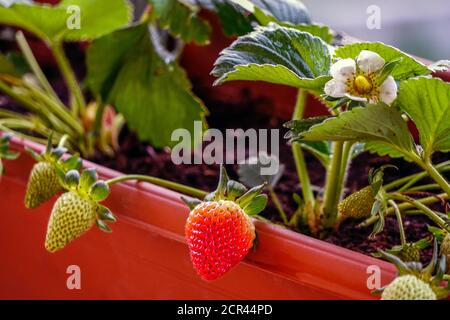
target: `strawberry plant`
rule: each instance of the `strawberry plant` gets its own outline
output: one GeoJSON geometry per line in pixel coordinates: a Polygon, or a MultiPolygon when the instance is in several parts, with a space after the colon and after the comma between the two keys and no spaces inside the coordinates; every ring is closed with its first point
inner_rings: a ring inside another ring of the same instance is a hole
{"type": "MultiPolygon", "coordinates": [[[[319,232],[338,225],[342,219],[350,217],[371,219],[369,224],[377,220],[375,234],[382,229],[384,214],[394,213],[390,200],[410,205],[420,210],[441,227],[448,229],[448,223],[436,213],[426,207],[427,199],[415,200],[404,194],[421,178],[427,175],[435,181],[434,189],[442,189],[441,197],[446,200],[450,194],[450,185],[441,172],[448,170],[448,162],[436,165],[431,162],[431,155],[437,151],[445,152],[449,150],[447,131],[450,125],[447,115],[449,103],[450,85],[440,80],[428,78],[429,74],[449,63],[443,61],[431,66],[426,66],[398,49],[384,44],[363,42],[334,47],[329,40],[293,24],[287,25],[273,17],[265,26],[259,26],[252,33],[240,37],[229,47],[223,50],[212,72],[217,78],[216,85],[235,80],[263,81],[300,88],[292,120],[285,125],[290,130],[286,137],[291,141],[300,184],[302,188],[302,210],[296,211],[300,218],[292,217],[302,225],[307,225],[312,232],[319,232]],[[388,184],[389,189],[401,185],[399,192],[387,191],[382,186],[382,179],[373,179],[369,186],[343,200],[343,191],[350,162],[362,144],[367,151],[381,155],[403,158],[408,161],[417,163],[426,173],[388,184]],[[323,193],[314,194],[304,156],[303,151],[310,152],[319,159],[327,171],[323,193]],[[303,119],[306,93],[311,94],[322,100],[329,108],[330,116],[303,119]],[[420,145],[415,143],[404,119],[409,119],[415,123],[420,133],[420,145]]],[[[257,13],[258,8],[254,6],[248,8],[257,13]]]]}

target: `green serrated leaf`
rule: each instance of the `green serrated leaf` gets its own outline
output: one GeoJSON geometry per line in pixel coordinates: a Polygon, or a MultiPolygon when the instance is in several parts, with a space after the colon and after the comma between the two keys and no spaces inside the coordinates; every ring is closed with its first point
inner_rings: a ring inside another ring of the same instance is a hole
{"type": "Polygon", "coordinates": [[[307,131],[299,135],[298,138],[307,141],[321,141],[325,140],[336,141],[342,141],[381,142],[386,145],[405,155],[410,155],[415,154],[415,150],[412,138],[407,126],[400,113],[396,108],[381,103],[369,105],[364,108],[360,107],[344,112],[333,118],[328,119],[321,123],[312,127],[307,131]]]}
{"type": "Polygon", "coordinates": [[[328,75],[331,62],[331,59],[327,44],[322,40],[307,33],[293,29],[272,25],[268,27],[259,27],[252,33],[238,38],[230,47],[222,51],[211,74],[219,78],[215,84],[219,84],[234,80],[241,80],[262,81],[321,91],[325,83],[332,78],[328,75]]]}
{"type": "Polygon", "coordinates": [[[294,138],[299,136],[303,133],[307,131],[313,126],[324,122],[325,120],[330,118],[330,116],[317,116],[319,117],[314,117],[296,120],[292,120],[285,123],[283,126],[291,130],[286,134],[285,138],[287,139],[294,138]]]}
{"type": "Polygon", "coordinates": [[[63,0],[60,4],[53,6],[46,4],[31,3],[27,4],[21,3],[16,3],[9,7],[0,6],[0,23],[20,27],[25,29],[48,41],[62,40],[73,41],[93,39],[103,35],[128,24],[131,20],[131,8],[127,0],[63,0]],[[74,22],[79,12],[79,28],[74,22]]]}
{"type": "Polygon", "coordinates": [[[254,14],[257,19],[264,25],[271,21],[286,22],[294,24],[311,23],[310,14],[302,2],[297,0],[227,0],[239,6],[250,13],[254,14]]]}
{"type": "Polygon", "coordinates": [[[418,128],[421,144],[424,150],[425,157],[430,157],[434,151],[439,151],[446,152],[450,151],[450,84],[439,79],[423,77],[402,82],[399,89],[397,101],[400,108],[408,114],[418,128]]]}
{"type": "Polygon", "coordinates": [[[216,12],[220,20],[221,26],[224,33],[228,36],[238,35],[238,36],[247,34],[253,30],[251,23],[252,19],[234,5],[225,0],[212,0],[211,6],[216,12]]]}
{"type": "Polygon", "coordinates": [[[388,156],[392,158],[402,158],[407,161],[409,162],[413,161],[408,156],[400,152],[396,149],[394,148],[390,145],[382,142],[376,141],[369,141],[364,144],[364,149],[369,152],[381,156],[388,156]]]}
{"type": "Polygon", "coordinates": [[[104,200],[108,197],[109,193],[109,188],[108,184],[104,181],[99,181],[95,182],[92,186],[90,190],[90,195],[93,201],[99,202],[104,200]]]}
{"type": "Polygon", "coordinates": [[[90,168],[83,171],[80,178],[80,186],[83,190],[87,191],[91,190],[90,189],[97,180],[98,179],[97,174],[97,170],[94,168],[90,168]]]}
{"type": "Polygon", "coordinates": [[[211,29],[208,22],[200,18],[198,14],[201,8],[194,3],[186,1],[174,0],[147,0],[152,5],[161,27],[169,29],[170,33],[175,37],[179,37],[187,42],[195,41],[199,44],[207,44],[209,41],[209,36],[211,29]]]}
{"type": "Polygon", "coordinates": [[[246,214],[252,216],[252,215],[256,215],[263,211],[267,205],[268,199],[267,195],[263,194],[262,194],[255,196],[250,203],[246,206],[243,209],[246,214]]]}
{"type": "Polygon", "coordinates": [[[393,47],[380,42],[364,42],[360,43],[353,43],[336,49],[334,53],[337,58],[350,58],[355,59],[362,50],[368,50],[377,53],[388,63],[396,60],[400,60],[393,70],[391,75],[397,80],[404,80],[416,76],[429,74],[431,72],[429,68],[409,55],[393,47]]]}
{"type": "Polygon", "coordinates": [[[170,138],[175,129],[187,129],[194,138],[194,121],[202,121],[206,110],[203,104],[191,91],[191,86],[184,70],[175,63],[167,64],[158,56],[151,43],[146,25],[138,25],[118,31],[94,41],[88,50],[87,55],[88,74],[87,81],[93,92],[102,95],[104,100],[114,105],[125,118],[129,127],[137,132],[140,139],[150,142],[155,147],[173,146],[178,143],[170,138]]]}

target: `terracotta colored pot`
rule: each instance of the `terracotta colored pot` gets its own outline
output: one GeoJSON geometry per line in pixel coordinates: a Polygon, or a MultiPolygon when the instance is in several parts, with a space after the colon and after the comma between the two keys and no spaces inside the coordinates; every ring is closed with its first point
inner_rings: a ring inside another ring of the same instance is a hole
{"type": "MultiPolygon", "coordinates": [[[[111,195],[106,203],[118,217],[118,222],[112,225],[113,233],[107,234],[95,228],[58,253],[50,254],[43,247],[47,223],[52,205],[51,201],[36,210],[27,210],[22,206],[28,175],[34,161],[24,152],[18,160],[6,162],[7,174],[0,183],[0,249],[3,258],[0,267],[0,299],[48,299],[52,298],[65,299],[254,299],[374,299],[366,285],[368,266],[375,265],[380,267],[383,285],[392,280],[395,273],[393,266],[385,262],[272,225],[256,221],[259,243],[258,250],[248,256],[246,260],[221,279],[213,282],[202,281],[196,274],[191,265],[187,246],[183,238],[184,226],[188,211],[179,199],[180,194],[149,184],[124,183],[113,186],[111,195]],[[78,265],[81,271],[81,290],[69,290],[65,284],[69,276],[66,272],[69,265],[78,265]]],[[[44,147],[30,142],[14,139],[12,143],[13,149],[23,152],[25,145],[39,151],[44,147]]],[[[85,162],[86,167],[96,167],[101,177],[110,178],[120,174],[101,166],[85,162]]]]}

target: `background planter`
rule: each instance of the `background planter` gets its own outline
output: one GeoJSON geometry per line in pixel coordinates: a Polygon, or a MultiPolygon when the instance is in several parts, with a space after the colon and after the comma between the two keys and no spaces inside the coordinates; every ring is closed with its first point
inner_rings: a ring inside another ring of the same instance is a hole
{"type": "MultiPolygon", "coordinates": [[[[382,284],[391,281],[395,273],[394,267],[386,262],[345,249],[272,225],[256,222],[259,238],[259,249],[223,278],[213,282],[203,282],[195,273],[191,265],[187,246],[183,238],[184,224],[189,210],[179,201],[179,194],[148,184],[125,183],[114,186],[107,204],[118,217],[118,222],[112,225],[113,233],[108,235],[95,228],[60,252],[53,254],[44,251],[44,241],[47,222],[52,205],[52,201],[35,210],[26,210],[23,205],[26,183],[33,161],[24,152],[19,159],[6,164],[7,174],[0,183],[0,250],[2,257],[0,268],[0,299],[48,299],[52,298],[65,299],[237,299],[374,299],[366,285],[368,265],[377,265],[381,268],[382,284]],[[81,269],[81,290],[69,290],[66,286],[67,275],[66,270],[69,265],[78,265],[81,269]]],[[[28,142],[15,139],[12,143],[13,149],[23,152],[24,145],[40,151],[44,147],[28,142]]],[[[111,178],[119,173],[85,161],[87,167],[95,166],[102,178],[111,178]]]]}

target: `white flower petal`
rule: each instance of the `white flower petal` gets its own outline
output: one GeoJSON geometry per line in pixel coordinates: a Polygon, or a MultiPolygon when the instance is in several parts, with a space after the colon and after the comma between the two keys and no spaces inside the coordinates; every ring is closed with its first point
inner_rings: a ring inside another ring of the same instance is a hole
{"type": "Polygon", "coordinates": [[[367,73],[371,73],[375,72],[379,70],[384,66],[385,62],[385,60],[378,54],[374,52],[366,50],[362,50],[356,60],[356,62],[358,66],[363,72],[367,73]]]}
{"type": "Polygon", "coordinates": [[[388,76],[387,78],[379,88],[380,92],[380,100],[387,104],[390,104],[396,99],[397,95],[397,85],[393,77],[392,76],[388,76]]]}
{"type": "Polygon", "coordinates": [[[331,76],[335,79],[345,81],[353,77],[356,71],[356,64],[354,60],[352,59],[341,59],[332,65],[330,69],[331,76]]]}
{"type": "Polygon", "coordinates": [[[346,82],[333,79],[332,79],[325,84],[324,91],[326,94],[332,97],[339,98],[345,96],[347,89],[346,82]]]}
{"type": "Polygon", "coordinates": [[[346,97],[350,99],[351,100],[355,101],[366,102],[368,101],[367,98],[363,97],[355,96],[350,94],[346,94],[346,97]]]}

